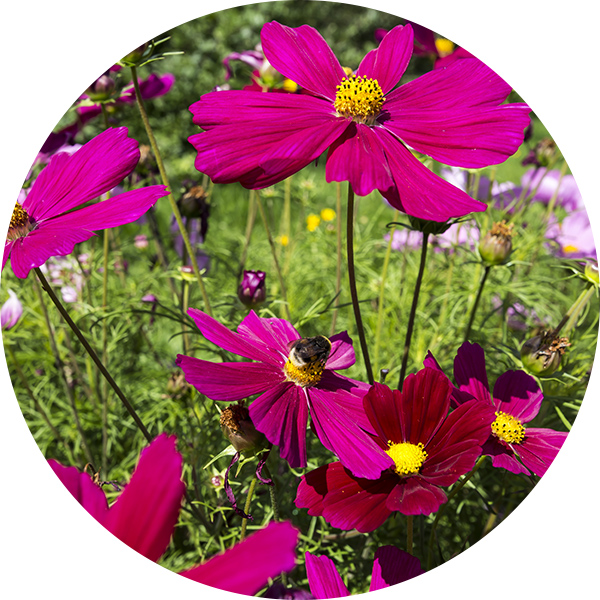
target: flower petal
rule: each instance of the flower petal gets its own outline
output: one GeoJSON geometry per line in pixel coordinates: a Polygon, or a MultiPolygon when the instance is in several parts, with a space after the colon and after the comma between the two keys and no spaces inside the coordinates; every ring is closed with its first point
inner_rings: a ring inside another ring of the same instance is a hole
{"type": "Polygon", "coordinates": [[[368,419],[375,433],[384,444],[390,441],[397,443],[403,441],[403,430],[401,424],[401,413],[400,392],[397,390],[392,391],[388,386],[375,382],[370,388],[368,392],[363,399],[363,406],[368,419]]]}
{"type": "Polygon", "coordinates": [[[454,376],[456,384],[461,391],[470,393],[477,399],[491,404],[492,400],[489,391],[489,387],[486,370],[485,357],[482,347],[475,343],[464,342],[458,350],[454,362],[454,376]]]}
{"type": "Polygon", "coordinates": [[[308,419],[308,404],[304,390],[292,382],[284,382],[269,390],[255,400],[249,407],[250,417],[257,430],[263,433],[272,444],[279,446],[281,456],[286,459],[292,468],[305,468],[307,463],[306,444],[306,430],[308,419]]]}
{"type": "Polygon", "coordinates": [[[296,564],[295,553],[299,532],[288,522],[270,523],[267,527],[251,535],[224,552],[211,558],[205,563],[179,574],[184,577],[212,587],[239,594],[254,595],[273,578],[282,572],[292,570],[296,564]]]}
{"type": "Polygon", "coordinates": [[[385,506],[391,511],[398,511],[406,515],[427,515],[437,511],[441,505],[447,501],[446,495],[441,489],[434,485],[430,484],[417,476],[404,478],[390,493],[385,506]]]}
{"type": "Polygon", "coordinates": [[[183,355],[177,355],[177,365],[183,370],[187,383],[194,386],[199,392],[216,401],[236,401],[255,394],[263,393],[284,381],[285,377],[281,369],[277,369],[270,365],[262,363],[234,362],[226,363],[215,363],[194,358],[183,355]]]}
{"type": "Polygon", "coordinates": [[[139,159],[138,145],[136,141],[127,137],[128,131],[126,127],[106,130],[92,139],[73,154],[59,153],[53,157],[37,178],[23,205],[28,214],[36,220],[56,216],[98,197],[103,193],[111,189],[133,170],[139,159]]]}
{"type": "Polygon", "coordinates": [[[424,573],[424,571],[418,558],[393,546],[389,545],[379,547],[375,553],[371,582],[369,591],[374,591],[395,585],[413,578],[424,573]]]}
{"type": "Polygon", "coordinates": [[[360,427],[370,433],[375,433],[370,424],[363,407],[363,398],[367,392],[370,386],[367,384],[341,375],[328,369],[323,372],[321,380],[317,386],[311,390],[318,389],[334,395],[336,404],[341,407],[344,412],[360,427]]]}
{"type": "Polygon", "coordinates": [[[300,481],[295,502],[299,508],[308,508],[308,515],[322,515],[332,526],[345,530],[356,529],[362,533],[370,532],[382,525],[392,511],[386,507],[386,499],[398,481],[398,477],[390,472],[385,472],[379,480],[355,479],[350,472],[339,462],[334,462],[307,473],[300,481]]]}
{"type": "Polygon", "coordinates": [[[498,378],[494,386],[494,403],[497,410],[509,414],[518,419],[523,423],[531,421],[538,413],[543,399],[543,395],[542,391],[534,378],[523,371],[507,371],[498,378]]]}
{"type": "Polygon", "coordinates": [[[111,506],[104,524],[106,528],[127,545],[151,560],[157,561],[167,548],[178,519],[181,503],[185,490],[185,486],[181,479],[183,458],[177,450],[175,437],[161,434],[147,447],[142,450],[138,464],[128,484],[115,503],[111,506]]]}
{"type": "Polygon", "coordinates": [[[399,25],[388,32],[381,42],[378,48],[370,51],[361,62],[357,70],[357,75],[369,78],[376,79],[382,89],[384,95],[391,91],[400,80],[407,67],[413,52],[413,31],[410,25],[403,26],[399,25]]]}
{"type": "Polygon", "coordinates": [[[360,406],[361,400],[351,394],[341,391],[331,391],[312,387],[308,393],[311,417],[318,437],[324,446],[336,454],[344,466],[352,472],[354,476],[370,479],[376,479],[380,477],[382,471],[393,466],[393,461],[379,446],[372,438],[359,427],[356,420],[352,418],[352,411],[346,409],[354,398],[356,403],[355,411],[360,406]]]}
{"type": "Polygon", "coordinates": [[[332,144],[329,150],[326,163],[326,182],[337,182],[348,181],[357,195],[366,196],[375,189],[386,190],[395,185],[379,138],[369,126],[362,124],[350,123],[343,134],[332,144]]]}
{"type": "Polygon", "coordinates": [[[287,321],[283,319],[273,318],[259,318],[252,309],[247,316],[243,319],[237,329],[238,333],[248,340],[253,344],[264,345],[266,351],[270,352],[274,360],[282,364],[287,358],[290,352],[289,343],[296,341],[302,337],[294,327],[287,321]]]}
{"type": "Polygon", "coordinates": [[[338,60],[329,46],[317,30],[307,25],[296,28],[286,27],[274,21],[264,25],[261,32],[261,39],[263,51],[270,64],[285,77],[290,79],[306,90],[324,98],[334,101],[336,94],[336,87],[341,81],[345,74],[338,60]]]}
{"type": "Polygon", "coordinates": [[[375,127],[374,130],[378,135],[383,146],[394,181],[396,187],[389,190],[380,190],[383,196],[396,208],[418,218],[440,222],[446,221],[451,218],[463,216],[473,212],[480,212],[487,208],[486,204],[473,199],[461,190],[442,179],[428,169],[393,135],[383,127],[375,127]]]}
{"type": "Polygon", "coordinates": [[[315,599],[326,599],[350,596],[348,589],[344,584],[332,560],[325,556],[315,556],[306,551],[305,556],[306,571],[310,590],[315,599]]]}
{"type": "Polygon", "coordinates": [[[492,466],[496,468],[503,468],[515,474],[523,473],[528,476],[531,475],[530,471],[518,460],[513,448],[505,443],[501,442],[494,436],[490,436],[488,440],[484,444],[482,448],[482,454],[492,457],[492,466]]]}
{"type": "Polygon", "coordinates": [[[332,348],[326,364],[326,369],[331,370],[340,370],[348,368],[355,363],[355,354],[352,340],[346,331],[345,331],[332,335],[329,339],[332,345],[332,348]]]}
{"type": "Polygon", "coordinates": [[[65,467],[57,461],[49,458],[48,463],[57,476],[73,496],[83,507],[88,513],[103,525],[109,510],[105,494],[99,486],[95,484],[89,474],[85,473],[80,473],[76,467],[65,467]]]}
{"type": "Polygon", "coordinates": [[[564,443],[568,434],[565,432],[558,432],[550,429],[532,428],[527,428],[525,439],[516,449],[525,467],[529,469],[536,475],[542,477],[546,472],[564,443]]]}

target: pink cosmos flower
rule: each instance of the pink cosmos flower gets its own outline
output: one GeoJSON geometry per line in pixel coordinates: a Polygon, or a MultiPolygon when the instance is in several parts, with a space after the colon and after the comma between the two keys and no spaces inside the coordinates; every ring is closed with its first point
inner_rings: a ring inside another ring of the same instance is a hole
{"type": "MultiPolygon", "coordinates": [[[[493,398],[490,394],[486,370],[484,350],[479,345],[466,342],[460,346],[454,361],[454,376],[456,384],[452,394],[453,402],[459,406],[476,400],[484,405],[494,407],[496,418],[488,432],[488,438],[483,447],[483,454],[492,457],[492,466],[503,468],[513,473],[535,474],[539,476],[543,476],[559,451],[567,436],[567,432],[559,432],[549,429],[527,427],[523,426],[537,416],[543,399],[543,394],[535,379],[523,371],[507,371],[498,378],[493,388],[493,398]]],[[[441,370],[430,352],[424,361],[424,365],[441,370]]]]}
{"type": "MultiPolygon", "coordinates": [[[[371,582],[369,591],[374,591],[386,588],[408,580],[424,573],[419,560],[415,557],[393,546],[380,546],[375,553],[371,582]]],[[[341,578],[332,560],[325,556],[315,556],[306,551],[306,569],[310,589],[315,599],[326,599],[350,596],[351,595],[341,578]]]]}
{"type": "MultiPolygon", "coordinates": [[[[181,480],[183,456],[176,450],[176,438],[162,434],[141,452],[138,464],[129,483],[114,503],[109,508],[104,492],[88,473],[81,473],[74,467],[66,467],[52,459],[48,461],[51,468],[79,503],[110,532],[133,549],[153,561],[157,561],[167,549],[178,518],[185,487],[181,480]]],[[[275,577],[283,571],[290,571],[295,565],[295,548],[299,533],[287,522],[273,523],[221,554],[214,556],[206,562],[178,574],[195,581],[231,592],[253,595],[264,586],[269,578],[275,577]]]]}
{"type": "Polygon", "coordinates": [[[346,332],[339,333],[327,339],[323,335],[304,339],[287,320],[272,318],[260,318],[251,310],[238,327],[237,333],[231,331],[201,311],[192,308],[188,312],[204,337],[225,350],[257,362],[237,362],[215,363],[181,355],[177,356],[177,364],[183,369],[186,381],[208,397],[217,401],[236,401],[257,394],[261,394],[249,407],[250,417],[256,429],[264,434],[271,443],[279,446],[281,455],[293,467],[305,467],[307,463],[306,432],[309,411],[317,435],[324,446],[336,454],[347,467],[362,477],[371,478],[378,477],[382,469],[388,466],[389,458],[375,454],[377,446],[365,432],[371,429],[362,406],[362,399],[369,385],[339,375],[334,371],[348,368],[356,362],[351,340],[346,332]]]}
{"type": "Polygon", "coordinates": [[[524,104],[501,104],[512,89],[490,69],[477,59],[463,59],[394,89],[406,69],[412,53],[413,33],[411,26],[398,26],[387,34],[379,47],[366,55],[354,75],[347,75],[323,38],[310,26],[291,28],[272,22],[264,25],[261,36],[264,54],[274,68],[303,88],[304,94],[265,94],[247,91],[224,91],[208,93],[190,107],[194,122],[206,131],[188,138],[198,152],[194,166],[218,183],[240,182],[245,188],[258,189],[277,183],[303,168],[329,148],[326,163],[326,181],[349,181],[355,193],[364,197],[377,188],[394,207],[418,218],[440,221],[484,210],[486,206],[441,179],[419,161],[405,144],[445,164],[474,168],[502,162],[516,151],[523,140],[523,131],[529,122],[529,108],[524,104]]]}
{"type": "Polygon", "coordinates": [[[12,270],[18,278],[26,278],[30,270],[41,266],[52,256],[63,256],[72,252],[76,244],[92,237],[95,231],[117,226],[134,221],[147,211],[161,197],[169,195],[165,186],[153,186],[130,191],[93,205],[77,208],[111,189],[133,170],[139,159],[137,141],[127,137],[128,129],[123,127],[104,131],[71,155],[61,153],[54,155],[47,166],[42,170],[22,204],[16,203],[6,239],[2,266],[3,270],[10,255],[12,270]]]}
{"type": "Polygon", "coordinates": [[[493,408],[475,400],[463,404],[449,414],[451,385],[447,377],[434,369],[424,368],[415,375],[409,375],[404,382],[403,391],[391,390],[385,385],[375,383],[364,397],[364,407],[372,427],[375,431],[376,451],[369,454],[368,458],[384,457],[388,459],[388,468],[375,480],[362,479],[355,476],[339,462],[328,464],[306,474],[300,482],[295,503],[300,508],[307,508],[310,516],[323,516],[332,526],[345,530],[356,529],[363,533],[372,531],[381,525],[395,510],[407,515],[432,514],[448,499],[440,487],[452,485],[465,473],[472,469],[489,434],[489,428],[494,418],[493,408]]]}

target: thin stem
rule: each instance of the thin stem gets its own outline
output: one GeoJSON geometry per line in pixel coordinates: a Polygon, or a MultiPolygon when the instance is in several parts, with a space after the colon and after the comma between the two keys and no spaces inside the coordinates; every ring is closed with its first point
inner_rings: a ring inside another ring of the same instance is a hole
{"type": "Polygon", "coordinates": [[[277,256],[275,244],[270,230],[267,218],[261,198],[258,190],[255,190],[255,195],[263,223],[266,231],[272,254],[276,271],[278,278],[285,311],[287,320],[291,322],[291,318],[285,285],[277,256]]]}
{"type": "MultiPolygon", "coordinates": [[[[249,514],[252,499],[258,480],[257,476],[254,476],[249,487],[248,493],[244,509],[245,514],[249,514]]],[[[243,518],[241,528],[240,541],[242,541],[245,537],[248,520],[243,518]]]]}
{"type": "Polygon", "coordinates": [[[249,195],[249,199],[247,220],[244,245],[241,254],[238,275],[239,280],[241,277],[245,264],[256,217],[257,208],[254,191],[250,189],[249,195]]]}
{"type": "Polygon", "coordinates": [[[552,334],[553,339],[557,336],[564,325],[565,328],[565,336],[575,327],[580,316],[583,310],[594,293],[595,289],[594,284],[590,284],[588,288],[582,292],[575,302],[568,311],[552,334]]]}
{"type": "Polygon", "coordinates": [[[203,279],[198,266],[197,259],[191,244],[178,207],[170,187],[165,167],[152,129],[145,109],[139,86],[136,67],[131,67],[133,83],[136,96],[137,105],[153,151],[155,156],[163,184],[169,189],[169,196],[168,196],[172,211],[175,217],[186,248],[191,261],[193,270],[199,285],[207,314],[212,317],[212,311],[206,291],[203,279]]]}
{"type": "Polygon", "coordinates": [[[408,359],[412,336],[419,297],[421,287],[425,268],[427,253],[429,233],[423,232],[420,262],[415,288],[413,294],[413,299],[407,329],[404,347],[403,351],[401,368],[398,386],[398,390],[402,390],[407,368],[408,359]]]}
{"type": "Polygon", "coordinates": [[[152,437],[137,414],[135,410],[105,367],[79,328],[71,318],[42,273],[39,268],[35,268],[34,270],[43,287],[50,297],[64,319],[73,331],[88,353],[92,360],[113,389],[147,440],[151,443],[152,437]]]}
{"type": "MultiPolygon", "coordinates": [[[[101,465],[104,473],[107,473],[108,424],[108,388],[105,380],[102,389],[102,415],[101,419],[102,439],[101,465]]],[[[108,283],[109,241],[109,229],[104,229],[103,252],[103,276],[102,299],[102,310],[105,311],[108,303],[108,283]]],[[[102,359],[104,364],[108,364],[108,323],[105,317],[102,323],[102,359]]]]}
{"type": "Polygon", "coordinates": [[[483,463],[486,457],[482,455],[478,460],[473,469],[461,479],[459,483],[454,487],[448,496],[446,503],[442,504],[439,509],[432,525],[429,542],[428,551],[427,570],[431,570],[433,549],[433,541],[438,523],[446,508],[450,503],[450,502],[456,495],[473,476],[483,463]]]}
{"type": "Polygon", "coordinates": [[[337,321],[341,290],[342,258],[342,230],[341,207],[341,183],[337,181],[336,188],[336,215],[337,219],[336,230],[336,276],[335,303],[332,318],[332,322],[330,331],[330,335],[334,335],[337,321]]]}
{"type": "Polygon", "coordinates": [[[407,519],[407,552],[412,555],[413,553],[413,516],[408,514],[407,519]]]}
{"type": "Polygon", "coordinates": [[[484,272],[480,282],[476,297],[472,308],[467,327],[465,331],[464,341],[468,341],[471,331],[475,316],[482,293],[484,286],[489,274],[491,267],[490,265],[485,265],[484,272]]]}
{"type": "Polygon", "coordinates": [[[356,285],[354,261],[354,193],[351,185],[349,182],[348,187],[347,226],[347,255],[349,286],[352,300],[352,304],[364,362],[367,373],[368,382],[372,385],[374,382],[374,378],[364,331],[356,285]]]}

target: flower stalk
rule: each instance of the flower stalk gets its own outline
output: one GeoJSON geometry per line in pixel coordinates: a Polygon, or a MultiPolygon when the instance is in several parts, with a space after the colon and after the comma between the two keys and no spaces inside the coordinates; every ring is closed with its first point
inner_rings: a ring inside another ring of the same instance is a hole
{"type": "Polygon", "coordinates": [[[481,278],[478,289],[471,311],[469,319],[467,326],[465,330],[464,341],[466,341],[469,339],[472,327],[479,303],[482,295],[483,289],[487,280],[489,273],[491,269],[491,265],[486,265],[484,268],[484,272],[481,278]]]}

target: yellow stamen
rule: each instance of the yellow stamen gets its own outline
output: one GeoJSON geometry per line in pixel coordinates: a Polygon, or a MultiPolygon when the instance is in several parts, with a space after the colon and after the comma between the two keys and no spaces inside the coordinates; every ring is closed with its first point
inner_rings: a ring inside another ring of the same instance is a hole
{"type": "Polygon", "coordinates": [[[294,365],[289,358],[284,367],[284,371],[286,375],[286,380],[291,381],[303,387],[310,387],[316,385],[321,379],[325,366],[325,362],[317,361],[313,363],[308,363],[301,367],[294,365]]]}
{"type": "Polygon", "coordinates": [[[447,56],[452,53],[454,49],[454,45],[451,41],[444,38],[439,38],[435,40],[435,45],[438,52],[441,57],[447,56]]]}
{"type": "Polygon", "coordinates": [[[389,447],[386,452],[392,459],[395,465],[394,470],[398,475],[403,476],[412,475],[418,473],[421,467],[427,458],[427,454],[422,443],[414,444],[408,442],[396,443],[388,442],[389,447]]]}
{"type": "Polygon", "coordinates": [[[369,125],[373,125],[381,110],[382,105],[385,99],[381,88],[377,80],[367,78],[360,76],[349,75],[348,77],[344,77],[341,82],[337,87],[336,99],[334,105],[338,115],[349,118],[359,123],[364,123],[369,125]]]}
{"type": "Polygon", "coordinates": [[[24,237],[32,230],[32,226],[30,218],[28,214],[17,201],[16,202],[11,219],[7,236],[7,240],[15,240],[24,237]]]}
{"type": "Polygon", "coordinates": [[[494,435],[501,440],[509,444],[520,443],[522,442],[525,436],[525,429],[522,425],[520,420],[508,414],[501,411],[495,413],[497,417],[491,427],[494,435]]]}

